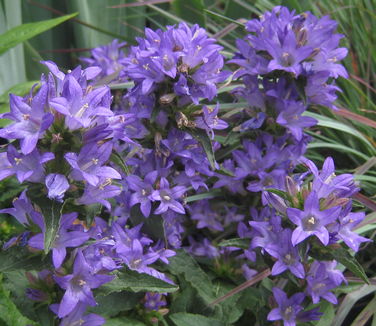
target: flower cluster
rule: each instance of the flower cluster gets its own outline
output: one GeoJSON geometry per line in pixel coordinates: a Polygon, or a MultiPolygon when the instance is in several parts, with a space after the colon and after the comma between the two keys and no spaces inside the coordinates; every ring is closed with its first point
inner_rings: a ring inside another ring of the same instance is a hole
{"type": "MultiPolygon", "coordinates": [[[[33,253],[52,252],[52,268],[28,276],[30,285],[26,295],[33,300],[46,303],[61,320],[61,325],[103,325],[104,318],[86,310],[97,303],[96,293],[125,271],[148,275],[170,284],[174,283],[165,266],[180,248],[207,262],[215,259],[214,274],[228,262],[241,269],[247,279],[254,275],[261,259],[270,269],[273,279],[286,278],[294,282],[285,281],[273,288],[274,300],[267,320],[283,320],[286,326],[316,320],[321,316],[318,308],[304,310],[307,302],[317,303],[322,299],[336,304],[336,297],[331,291],[345,281],[331,250],[341,240],[355,252],[366,239],[353,231],[365,214],[352,212],[351,196],[358,191],[350,174],[336,176],[333,160],[328,157],[321,171],[304,156],[310,137],[303,131],[318,122],[307,114],[308,107],[317,104],[334,108],[335,93],[338,89],[332,81],[339,76],[346,77],[346,71],[337,61],[346,56],[346,50],[338,47],[341,35],[335,33],[336,23],[326,17],[318,19],[309,13],[297,15],[283,7],[277,8],[246,24],[247,36],[237,42],[239,52],[227,64],[238,69],[232,73],[223,69],[224,59],[220,52],[222,48],[197,25],[190,27],[184,23],[161,30],[145,29],[145,38],[137,38],[138,45],[130,47],[128,55],[121,50],[126,44],[116,41],[92,50],[91,57],[82,59],[88,68],[78,67],[64,74],[53,61],[42,62],[51,72],[25,97],[10,95],[10,112],[1,116],[14,122],[0,130],[0,136],[13,142],[0,155],[0,180],[14,175],[27,188],[13,202],[13,207],[0,210],[15,217],[27,230],[8,241],[4,247],[25,246],[33,253]],[[240,85],[227,94],[230,110],[214,101],[219,89],[231,74],[240,85]],[[218,241],[228,235],[243,238],[249,247],[240,253],[236,243],[229,247],[218,245],[218,241]],[[119,86],[132,85],[129,89],[112,91],[105,81],[119,86]],[[59,217],[51,232],[50,208],[59,217]],[[294,173],[300,163],[309,168],[306,173],[294,173]]],[[[152,315],[168,304],[164,294],[148,292],[142,302],[147,313],[152,315]]]]}
{"type": "MultiPolygon", "coordinates": [[[[49,273],[49,282],[53,285],[47,290],[42,285],[44,276],[29,289],[29,298],[51,303],[54,283],[58,285],[64,294],[59,304],[51,304],[51,308],[62,320],[60,325],[71,325],[82,320],[100,325],[104,323],[104,319],[94,314],[85,315],[87,306],[96,306],[96,301],[92,291],[115,278],[114,271],[126,267],[139,273],[145,273],[168,282],[173,283],[167,276],[150,266],[158,260],[168,263],[168,258],[174,255],[173,251],[164,248],[161,242],[155,242],[141,232],[142,224],[130,223],[127,217],[120,216],[110,224],[107,220],[95,215],[92,221],[87,218],[88,211],[101,204],[106,217],[113,213],[114,198],[122,194],[127,186],[126,176],[119,166],[111,161],[115,148],[124,142],[129,150],[139,146],[127,136],[126,126],[132,122],[132,114],[116,114],[111,110],[112,96],[107,86],[95,86],[93,82],[101,72],[99,67],[91,67],[83,70],[79,67],[65,74],[52,62],[43,62],[51,71],[47,77],[43,76],[37,91],[24,98],[11,95],[11,112],[2,116],[15,121],[1,130],[1,136],[10,140],[16,139],[1,156],[1,180],[15,174],[19,182],[29,186],[13,203],[14,207],[0,211],[14,216],[27,230],[22,234],[12,238],[5,244],[5,248],[21,244],[34,252],[51,250],[54,270],[49,273]],[[59,207],[61,214],[58,220],[57,231],[50,244],[46,241],[51,231],[48,227],[51,217],[47,213],[52,205],[59,207]]],[[[180,213],[184,213],[183,207],[174,199],[181,196],[184,187],[170,188],[166,178],[161,178],[160,185],[153,195],[153,200],[161,203],[160,210],[165,212],[172,207],[178,207],[180,213]],[[172,201],[166,200],[170,194],[172,201]]]]}
{"type": "MultiPolygon", "coordinates": [[[[269,320],[283,319],[287,324],[299,319],[298,313],[302,308],[296,308],[295,304],[303,302],[305,296],[310,296],[314,305],[322,298],[334,304],[338,301],[331,291],[346,280],[341,271],[335,269],[337,263],[334,256],[324,256],[323,254],[328,246],[334,245],[340,240],[344,241],[346,245],[354,251],[358,251],[361,243],[371,241],[354,232],[354,228],[364,219],[364,213],[351,213],[352,205],[350,196],[359,190],[354,183],[352,175],[346,174],[336,176],[332,158],[327,158],[321,171],[317,169],[313,162],[306,159],[302,160],[309,170],[309,174],[305,173],[286,178],[285,183],[286,192],[282,192],[278,195],[272,192],[265,195],[266,200],[271,208],[265,209],[258,214],[254,212],[248,228],[245,224],[240,224],[238,231],[240,236],[245,236],[251,239],[250,245],[244,255],[254,262],[257,258],[257,248],[261,249],[260,253],[271,257],[274,262],[270,274],[274,276],[287,272],[297,279],[305,280],[304,284],[300,282],[300,290],[306,284],[305,293],[296,294],[290,301],[280,300],[281,296],[285,296],[278,287],[273,292],[276,300],[282,310],[290,309],[291,315],[283,312],[275,310],[268,316],[269,320]],[[303,181],[309,176],[313,176],[312,180],[307,184],[303,181]]],[[[344,250],[339,247],[334,250],[344,250]]]]}

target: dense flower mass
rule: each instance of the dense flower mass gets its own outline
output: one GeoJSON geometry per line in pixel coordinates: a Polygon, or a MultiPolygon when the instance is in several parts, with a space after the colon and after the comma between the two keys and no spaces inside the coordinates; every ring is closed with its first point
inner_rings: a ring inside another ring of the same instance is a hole
{"type": "MultiPolygon", "coordinates": [[[[282,6],[246,23],[247,37],[237,41],[238,53],[227,63],[237,71],[225,71],[221,47],[198,24],[190,27],[185,23],[155,31],[148,28],[127,53],[121,49],[126,45],[117,41],[92,50],[91,57],[82,59],[87,66],[63,73],[52,61],[42,62],[50,71],[26,98],[10,95],[10,112],[1,116],[14,121],[0,131],[0,136],[12,142],[0,156],[0,180],[14,175],[26,189],[13,202],[13,208],[0,210],[15,217],[27,230],[8,241],[3,248],[25,245],[36,255],[52,251],[52,266],[37,275],[29,274],[30,286],[26,295],[33,300],[47,304],[60,320],[60,325],[103,325],[106,319],[92,312],[105,295],[133,290],[139,286],[147,295],[138,297],[131,308],[142,302],[138,309],[155,318],[168,312],[169,302],[167,291],[154,292],[156,285],[146,289],[151,279],[172,287],[181,280],[182,270],[175,274],[168,266],[171,259],[185,251],[205,264],[216,262],[211,273],[220,277],[236,270],[231,278],[235,280],[240,269],[246,278],[252,278],[262,266],[271,268],[271,280],[284,280],[267,292],[271,298],[265,318],[271,321],[281,320],[290,326],[319,319],[321,313],[318,308],[307,310],[308,305],[318,303],[323,299],[333,303],[338,302],[332,291],[346,280],[337,264],[331,245],[346,253],[345,246],[357,252],[361,244],[369,240],[356,233],[355,228],[364,218],[364,212],[352,212],[351,196],[359,191],[351,174],[336,175],[333,159],[327,157],[321,170],[303,155],[311,138],[304,131],[318,122],[306,112],[313,103],[333,108],[338,89],[333,80],[348,75],[339,61],[346,56],[347,49],[337,47],[342,36],[335,33],[336,23],[327,17],[319,19],[308,13],[297,15],[282,6]],[[240,85],[227,94],[235,107],[226,112],[216,95],[230,75],[240,85]],[[102,82],[107,80],[112,85],[131,85],[129,89],[114,92],[102,82]],[[128,284],[128,278],[145,277],[146,285],[128,284]],[[241,238],[227,245],[218,242],[227,236],[241,238]],[[235,106],[240,103],[244,104],[240,111],[235,106]]],[[[191,280],[181,285],[186,297],[193,296],[186,287],[191,280]]]]}

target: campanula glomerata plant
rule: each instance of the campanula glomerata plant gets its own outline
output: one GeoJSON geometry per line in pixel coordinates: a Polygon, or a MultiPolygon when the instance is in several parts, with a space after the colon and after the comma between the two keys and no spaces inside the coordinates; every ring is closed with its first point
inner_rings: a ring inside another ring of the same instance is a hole
{"type": "Polygon", "coordinates": [[[52,61],[41,61],[49,70],[25,97],[10,95],[10,112],[2,114],[12,122],[0,130],[0,136],[9,141],[0,154],[0,179],[16,177],[23,189],[10,207],[0,211],[14,217],[24,229],[4,243],[0,258],[8,271],[20,264],[27,264],[25,296],[35,311],[25,312],[30,325],[39,325],[41,313],[51,321],[48,325],[115,325],[116,319],[126,325],[242,325],[247,320],[255,325],[308,325],[322,317],[326,303],[337,304],[337,288],[348,282],[344,269],[367,282],[367,277],[354,255],[368,240],[355,231],[365,216],[364,212],[353,209],[352,197],[360,190],[352,175],[336,173],[334,158],[328,157],[321,167],[304,156],[312,137],[305,131],[313,130],[318,121],[310,114],[312,108],[323,106],[336,110],[337,78],[348,78],[346,70],[340,61],[347,55],[347,49],[339,46],[342,35],[336,33],[337,23],[328,17],[317,18],[309,12],[299,14],[284,7],[277,8],[245,23],[246,36],[236,42],[237,50],[230,59],[223,57],[222,48],[201,26],[182,23],[157,30],[146,28],[144,37],[125,50],[126,44],[118,41],[93,49],[90,57],[81,58],[82,65],[66,72],[52,61]],[[221,298],[244,281],[253,285],[221,298]]]}

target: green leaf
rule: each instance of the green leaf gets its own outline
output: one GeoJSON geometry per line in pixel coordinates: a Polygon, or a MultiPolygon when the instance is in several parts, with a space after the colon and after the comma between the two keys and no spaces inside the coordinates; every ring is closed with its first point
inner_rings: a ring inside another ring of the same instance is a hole
{"type": "Polygon", "coordinates": [[[212,283],[209,277],[201,268],[197,263],[190,255],[183,251],[178,251],[174,257],[169,258],[169,263],[167,267],[173,275],[183,275],[186,281],[191,284],[191,286],[197,290],[199,296],[203,299],[205,303],[210,303],[216,299],[212,283]]]}
{"type": "Polygon", "coordinates": [[[367,305],[358,315],[351,325],[352,326],[364,326],[372,316],[376,310],[376,295],[367,305]]]}
{"type": "Polygon", "coordinates": [[[23,316],[14,303],[10,300],[10,292],[5,290],[2,285],[2,276],[0,273],[0,321],[2,320],[6,325],[11,326],[21,326],[35,325],[37,324],[23,316]]]}
{"type": "Polygon", "coordinates": [[[178,290],[178,286],[170,284],[159,279],[143,273],[143,274],[130,270],[126,270],[117,274],[113,281],[103,285],[98,293],[101,295],[107,295],[111,293],[124,291],[141,292],[148,292],[146,291],[161,293],[169,293],[174,292],[178,290]]]}
{"type": "Polygon", "coordinates": [[[96,299],[98,305],[94,307],[89,308],[89,311],[98,314],[107,318],[112,317],[117,315],[123,311],[128,311],[134,308],[140,302],[144,295],[143,293],[134,293],[128,292],[122,291],[124,292],[115,292],[105,296],[97,296],[96,299]]]}
{"type": "Polygon", "coordinates": [[[176,313],[169,316],[176,326],[225,326],[225,324],[221,321],[209,318],[201,315],[179,312],[180,313],[176,313]]]}
{"type": "Polygon", "coordinates": [[[375,148],[364,135],[354,128],[341,122],[335,120],[328,117],[324,116],[314,113],[307,111],[303,113],[304,116],[308,116],[314,118],[318,121],[318,125],[324,127],[335,129],[351,135],[357,138],[362,141],[365,145],[367,145],[370,150],[370,153],[374,153],[376,152],[375,148]]]}
{"type": "Polygon", "coordinates": [[[248,249],[250,244],[250,240],[249,239],[241,238],[234,238],[232,239],[224,240],[219,243],[218,246],[223,247],[235,247],[244,249],[248,249]]]}
{"type": "MultiPolygon", "coordinates": [[[[32,198],[34,202],[38,205],[41,210],[42,214],[44,218],[45,225],[44,240],[44,251],[46,255],[49,251],[55,240],[59,228],[60,220],[64,204],[58,202],[53,200],[48,199],[44,197],[35,197],[34,195],[30,195],[29,198],[32,198]]],[[[30,192],[29,190],[28,194],[29,196],[30,192]]]]}
{"type": "Polygon", "coordinates": [[[118,153],[114,152],[113,151],[110,157],[110,160],[120,167],[125,174],[128,175],[132,172],[130,170],[129,168],[124,162],[122,158],[118,153]]]}
{"type": "MultiPolygon", "coordinates": [[[[215,310],[213,315],[211,315],[211,318],[217,319],[222,321],[226,323],[226,325],[231,325],[237,321],[242,315],[245,309],[250,307],[250,303],[248,303],[246,307],[242,306],[239,301],[243,294],[242,292],[239,292],[229,297],[225,300],[219,304],[215,306],[215,310]]],[[[220,297],[224,296],[232,290],[234,286],[232,283],[228,283],[223,281],[215,281],[214,286],[216,290],[216,296],[220,297]]]]}
{"type": "Polygon", "coordinates": [[[347,154],[350,153],[356,155],[360,158],[365,159],[363,160],[368,160],[371,158],[363,153],[357,150],[349,147],[342,144],[331,143],[325,142],[313,142],[308,144],[307,148],[309,149],[313,149],[320,148],[318,149],[328,148],[336,150],[343,152],[347,154]]]}
{"type": "Polygon", "coordinates": [[[345,296],[345,297],[342,301],[336,312],[336,315],[331,325],[329,326],[342,326],[344,321],[352,309],[355,304],[356,303],[361,299],[370,294],[376,291],[376,286],[374,285],[363,285],[362,287],[357,290],[352,292],[345,296]]]}
{"type": "Polygon", "coordinates": [[[203,0],[192,0],[188,1],[184,0],[173,0],[172,7],[176,14],[180,17],[189,22],[198,24],[202,27],[206,27],[206,18],[204,14],[205,5],[203,0]]]}
{"type": "Polygon", "coordinates": [[[272,188],[266,188],[265,190],[269,192],[277,195],[282,198],[286,200],[289,200],[289,198],[286,192],[282,191],[278,189],[272,188]]]}
{"type": "Polygon", "coordinates": [[[46,265],[46,262],[43,262],[40,255],[35,256],[37,255],[30,253],[25,247],[15,246],[5,250],[0,251],[0,272],[9,272],[21,269],[26,270],[35,270],[42,269],[43,266],[46,265]]]}
{"type": "Polygon", "coordinates": [[[335,316],[335,311],[333,306],[334,305],[326,301],[322,301],[320,304],[320,312],[324,313],[323,314],[320,318],[320,320],[314,325],[319,326],[331,326],[332,324],[332,322],[335,316]]]}
{"type": "Polygon", "coordinates": [[[121,318],[116,318],[107,320],[104,326],[147,326],[143,323],[135,319],[126,317],[119,317],[121,318]]]}
{"type": "Polygon", "coordinates": [[[121,89],[129,89],[134,87],[134,82],[126,82],[124,83],[117,83],[109,84],[110,89],[116,90],[121,89]]]}
{"type": "Polygon", "coordinates": [[[88,226],[92,225],[93,221],[96,216],[100,216],[100,214],[102,210],[102,205],[98,203],[93,203],[95,204],[85,205],[84,207],[85,213],[86,225],[88,226]]]}
{"type": "Polygon", "coordinates": [[[206,154],[212,168],[214,170],[216,166],[216,163],[213,149],[211,140],[210,139],[206,132],[206,131],[199,129],[196,129],[192,130],[187,130],[202,146],[206,154]]]}
{"type": "Polygon", "coordinates": [[[0,36],[0,55],[16,45],[25,41],[66,21],[76,16],[79,13],[74,13],[72,14],[48,20],[31,23],[23,24],[19,26],[13,28],[1,35],[0,36]]]}
{"type": "Polygon", "coordinates": [[[205,9],[203,10],[208,14],[212,16],[220,19],[224,21],[226,21],[230,23],[233,23],[240,26],[245,27],[245,24],[242,23],[238,21],[225,16],[209,10],[205,9]]]}
{"type": "Polygon", "coordinates": [[[345,249],[341,248],[337,249],[335,249],[330,252],[334,259],[341,263],[343,265],[350,270],[353,274],[357,276],[363,280],[367,283],[370,284],[367,276],[363,268],[360,264],[356,259],[355,257],[351,256],[349,252],[345,249]]]}
{"type": "Polygon", "coordinates": [[[213,189],[211,191],[199,194],[186,197],[185,200],[186,203],[192,202],[204,199],[211,198],[219,197],[221,195],[221,191],[218,189],[213,189]]]}
{"type": "MultiPolygon", "coordinates": [[[[30,81],[18,84],[17,84],[13,86],[6,91],[1,95],[0,96],[0,104],[4,104],[9,103],[9,94],[15,94],[13,95],[23,96],[27,94],[29,92],[33,85],[34,85],[40,82],[38,81],[30,81]]],[[[5,111],[0,111],[1,114],[5,111]]]]}
{"type": "MultiPolygon", "coordinates": [[[[30,82],[26,82],[15,85],[10,88],[1,95],[0,96],[0,113],[10,112],[9,103],[9,94],[14,94],[19,96],[23,96],[26,95],[34,84],[38,83],[38,81],[28,81],[30,82]]],[[[4,127],[5,126],[11,122],[11,120],[5,119],[0,119],[0,127],[4,127]]]]}

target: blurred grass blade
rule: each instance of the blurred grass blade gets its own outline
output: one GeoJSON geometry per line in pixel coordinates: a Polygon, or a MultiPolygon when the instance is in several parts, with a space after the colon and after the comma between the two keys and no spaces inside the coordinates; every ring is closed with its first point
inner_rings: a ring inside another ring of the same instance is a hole
{"type": "Polygon", "coordinates": [[[357,301],[371,293],[376,291],[376,286],[374,285],[365,285],[360,288],[359,289],[348,294],[346,296],[339,307],[337,311],[336,316],[333,322],[332,326],[342,326],[344,321],[352,308],[357,301]]]}
{"type": "Polygon", "coordinates": [[[48,20],[31,23],[23,24],[19,26],[15,27],[1,35],[0,36],[0,55],[17,45],[29,39],[62,23],[76,16],[79,13],[73,13],[65,16],[48,20]]]}
{"type": "Polygon", "coordinates": [[[221,18],[219,19],[227,21],[229,22],[240,26],[245,27],[245,24],[242,23],[236,20],[229,18],[225,16],[209,10],[205,9],[204,8],[204,12],[205,12],[214,17],[221,18]]]}
{"type": "Polygon", "coordinates": [[[172,7],[175,13],[180,17],[186,21],[199,24],[202,28],[206,26],[206,16],[204,15],[204,11],[205,5],[203,0],[189,0],[191,1],[183,0],[174,0],[172,3],[172,7]]]}
{"type": "Polygon", "coordinates": [[[144,1],[127,3],[108,7],[111,8],[121,8],[132,7],[136,7],[143,6],[149,4],[154,4],[169,3],[173,1],[174,0],[146,0],[144,1]]]}
{"type": "Polygon", "coordinates": [[[363,205],[376,212],[376,202],[366,196],[362,195],[364,194],[357,193],[352,197],[362,203],[363,205]]]}
{"type": "Polygon", "coordinates": [[[376,149],[375,148],[364,135],[354,128],[343,123],[322,115],[311,112],[306,111],[303,115],[315,118],[317,121],[318,119],[318,125],[324,127],[335,129],[352,135],[360,140],[366,145],[369,147],[371,153],[376,153],[376,149]]]}
{"type": "Polygon", "coordinates": [[[314,142],[309,144],[308,144],[307,148],[309,149],[326,148],[334,149],[345,153],[351,153],[367,161],[367,160],[371,159],[369,157],[363,153],[359,151],[344,145],[340,144],[336,144],[324,142],[314,142]]]}
{"type": "Polygon", "coordinates": [[[352,326],[364,326],[376,311],[376,295],[368,304],[359,314],[356,318],[351,325],[352,326]]]}
{"type": "Polygon", "coordinates": [[[350,120],[354,120],[361,123],[371,127],[376,128],[376,121],[372,120],[361,115],[357,114],[345,109],[342,108],[335,112],[337,114],[346,118],[350,120]]]}
{"type": "Polygon", "coordinates": [[[375,156],[369,159],[362,165],[355,169],[354,174],[365,174],[365,173],[376,165],[376,158],[375,156]]]}

